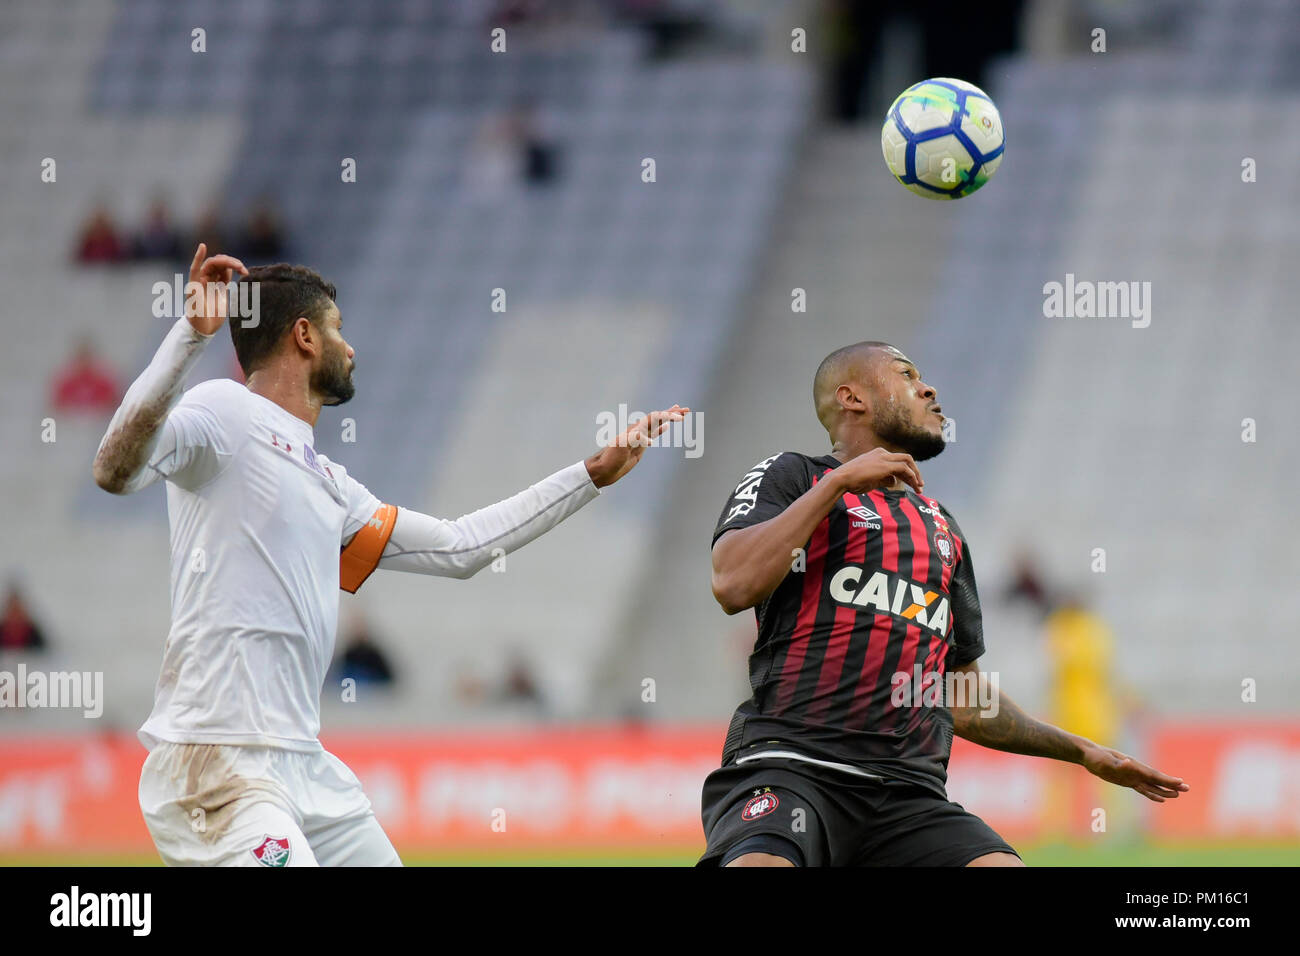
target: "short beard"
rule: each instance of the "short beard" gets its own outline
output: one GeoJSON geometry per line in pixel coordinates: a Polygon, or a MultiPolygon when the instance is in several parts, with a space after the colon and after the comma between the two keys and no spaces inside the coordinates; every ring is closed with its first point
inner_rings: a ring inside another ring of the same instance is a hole
{"type": "Polygon", "coordinates": [[[945,441],[941,433],[936,435],[925,430],[904,419],[901,410],[893,405],[892,414],[877,414],[873,427],[877,438],[883,442],[898,448],[918,462],[933,459],[945,449],[945,441]]]}
{"type": "Polygon", "coordinates": [[[351,377],[351,372],[345,352],[333,352],[329,357],[312,376],[311,387],[314,392],[322,396],[326,405],[340,405],[351,399],[355,393],[355,387],[351,377]]]}

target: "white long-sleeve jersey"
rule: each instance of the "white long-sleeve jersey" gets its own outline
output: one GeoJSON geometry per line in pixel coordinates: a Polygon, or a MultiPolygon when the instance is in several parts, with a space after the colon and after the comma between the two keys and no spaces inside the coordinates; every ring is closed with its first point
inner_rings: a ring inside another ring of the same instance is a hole
{"type": "MultiPolygon", "coordinates": [[[[171,622],[152,712],[138,734],[150,750],[160,741],[271,746],[300,751],[319,751],[319,699],[335,643],[340,591],[340,549],[383,504],[340,465],[315,452],[312,426],[270,400],[229,379],[204,381],[181,395],[180,383],[208,340],[181,317],[146,370],[129,389],[104,438],[105,443],[133,412],[162,403],[171,407],[151,446],[146,463],[128,482],[125,492],[138,490],[161,478],[166,480],[170,533],[171,622]]],[[[465,578],[489,564],[499,549],[510,552],[550,529],[600,494],[580,461],[505,500],[451,521],[400,508],[378,568],[465,578]]]]}

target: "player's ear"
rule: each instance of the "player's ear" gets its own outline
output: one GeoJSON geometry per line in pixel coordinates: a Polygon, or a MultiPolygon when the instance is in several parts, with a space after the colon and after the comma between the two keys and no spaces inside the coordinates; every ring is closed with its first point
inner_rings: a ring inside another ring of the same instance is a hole
{"type": "Polygon", "coordinates": [[[836,398],[841,407],[850,412],[861,413],[869,411],[869,404],[866,397],[865,391],[858,386],[851,384],[841,384],[836,391],[836,398]]]}
{"type": "Polygon", "coordinates": [[[319,337],[318,332],[311,320],[304,316],[300,316],[294,320],[292,328],[295,343],[301,348],[309,351],[314,348],[319,348],[319,337]]]}

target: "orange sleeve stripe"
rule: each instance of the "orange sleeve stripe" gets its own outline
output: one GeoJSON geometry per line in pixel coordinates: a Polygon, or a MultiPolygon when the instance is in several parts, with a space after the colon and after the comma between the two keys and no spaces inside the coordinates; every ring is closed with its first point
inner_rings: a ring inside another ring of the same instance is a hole
{"type": "Polygon", "coordinates": [[[354,594],[377,566],[393,530],[397,514],[397,507],[383,503],[367,523],[360,529],[340,555],[340,586],[344,590],[354,594]]]}

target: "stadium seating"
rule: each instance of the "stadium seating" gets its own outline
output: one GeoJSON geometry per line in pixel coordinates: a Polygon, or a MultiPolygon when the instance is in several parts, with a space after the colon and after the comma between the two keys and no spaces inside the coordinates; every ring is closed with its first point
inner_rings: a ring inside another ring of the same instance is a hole
{"type": "Polygon", "coordinates": [[[809,400],[811,373],[822,354],[857,338],[885,338],[911,354],[957,424],[956,443],[923,468],[929,491],[950,506],[969,535],[985,603],[987,659],[1016,699],[1041,712],[1047,701],[1048,666],[1037,619],[998,600],[1017,550],[1030,546],[1050,580],[1092,602],[1116,631],[1119,673],[1152,711],[1177,715],[1206,712],[1239,715],[1243,679],[1254,678],[1262,690],[1252,712],[1283,712],[1300,692],[1294,674],[1276,663],[1294,658],[1288,623],[1300,608],[1286,518],[1271,518],[1259,502],[1286,502],[1300,457],[1286,422],[1282,385],[1290,379],[1297,335],[1288,265],[1300,256],[1300,226],[1296,221],[1300,9],[1263,0],[1234,6],[1198,4],[1179,20],[1181,54],[1106,55],[1105,69],[1087,57],[1068,63],[1016,59],[997,69],[991,90],[1009,127],[1007,159],[992,185],[968,204],[920,204],[887,182],[862,198],[880,224],[853,234],[852,177],[873,158],[874,132],[862,131],[860,151],[832,165],[814,150],[800,167],[800,183],[824,183],[835,200],[778,238],[768,272],[781,274],[737,334],[741,369],[721,380],[709,409],[727,426],[714,430],[701,475],[680,476],[675,494],[693,510],[660,541],[660,557],[690,564],[669,574],[683,598],[651,615],[647,601],[631,616],[624,646],[609,657],[626,671],[673,675],[673,708],[704,715],[715,699],[745,695],[739,649],[753,628],[750,614],[724,620],[707,594],[706,535],[728,490],[751,461],[783,449],[822,450],[809,400]],[[1078,279],[1149,281],[1153,300],[1151,325],[1139,330],[1128,319],[1045,318],[1043,284],[1078,279]],[[834,261],[848,236],[858,240],[861,289],[846,323],[839,295],[857,287],[846,275],[821,276],[802,263],[834,261]],[[935,288],[907,284],[908,262],[918,247],[935,250],[947,281],[935,288]],[[785,297],[794,285],[809,287],[809,323],[796,327],[785,297]],[[1244,157],[1275,157],[1254,184],[1240,179],[1244,157]],[[1257,444],[1241,441],[1246,417],[1258,423],[1257,444]],[[1095,547],[1105,549],[1105,573],[1093,572],[1095,547]],[[1165,89],[1158,100],[1131,91],[1165,89]],[[835,217],[834,201],[852,208],[835,217]],[[1204,144],[1191,152],[1173,142],[1204,144]]]}
{"type": "MultiPolygon", "coordinates": [[[[423,4],[361,10],[352,5],[242,3],[238,15],[207,26],[207,53],[192,52],[189,16],[158,0],[121,2],[79,52],[74,90],[89,104],[83,123],[62,131],[82,150],[100,125],[123,173],[112,187],[120,215],[137,214],[157,186],[166,186],[187,219],[216,195],[230,213],[269,193],[285,216],[293,260],[309,263],[338,285],[348,338],[358,352],[358,398],[344,410],[326,413],[317,428],[318,449],[345,463],[381,497],[449,517],[497,499],[594,449],[598,413],[689,399],[721,360],[791,161],[812,88],[805,75],[761,60],[648,62],[640,35],[604,28],[569,38],[516,33],[510,58],[490,53],[478,25],[423,4]],[[528,98],[558,151],[558,178],[544,189],[513,186],[509,204],[469,189],[477,133],[528,98]],[[357,160],[356,183],[339,179],[343,157],[357,160]],[[226,184],[210,196],[193,196],[193,181],[226,184]],[[493,288],[507,290],[507,312],[491,311],[493,288]],[[640,179],[645,156],[657,161],[657,182],[640,179]],[[356,421],[356,445],[341,440],[343,418],[356,421]]],[[[464,711],[450,691],[461,669],[493,675],[511,647],[552,648],[541,676],[559,714],[583,713],[620,609],[637,586],[672,467],[665,455],[642,468],[635,491],[622,490],[513,561],[510,574],[467,584],[375,578],[359,598],[411,689],[376,709],[340,708],[339,721],[452,719],[464,711]]],[[[131,500],[111,499],[77,477],[75,462],[92,454],[97,427],[87,425],[65,463],[15,473],[12,480],[48,503],[31,523],[54,521],[69,534],[112,536],[114,553],[132,558],[99,575],[92,604],[52,607],[66,586],[32,560],[26,563],[59,634],[104,641],[129,668],[104,660],[136,712],[147,706],[166,620],[163,496],[156,487],[131,500]]],[[[111,355],[129,377],[147,361],[164,329],[142,311],[148,271],[85,274],[41,267],[123,320],[111,355]]],[[[94,197],[90,184],[61,203],[69,244],[94,197]]],[[[229,348],[215,347],[192,380],[228,374],[229,348]]],[[[58,314],[88,314],[57,301],[58,314]]]]}
{"type": "MultiPolygon", "coordinates": [[[[972,539],[986,601],[989,663],[1029,706],[1044,701],[1044,662],[1035,623],[995,599],[1013,552],[1031,543],[1051,577],[1087,594],[1117,631],[1121,669],[1164,712],[1230,710],[1245,676],[1261,680],[1261,709],[1286,705],[1300,688],[1270,664],[1290,654],[1286,623],[1298,608],[1285,522],[1233,500],[1286,502],[1298,456],[1272,383],[1287,381],[1296,338],[1289,271],[1300,250],[1296,169],[1262,165],[1252,185],[1238,175],[1244,156],[1300,156],[1300,11],[1285,2],[1249,0],[1246,15],[1196,3],[1179,20],[1181,51],[1046,65],[1019,58],[995,70],[991,91],[1008,121],[1008,157],[995,182],[966,204],[921,203],[882,176],[875,130],[813,130],[813,81],[785,59],[724,54],[650,61],[644,37],[627,28],[585,23],[540,33],[513,31],[509,56],[494,55],[464,5],[236,2],[206,26],[206,53],[193,52],[191,14],[164,0],[12,2],[0,6],[0,108],[23,121],[0,126],[0,160],[31,175],[0,177],[5,348],[0,351],[1,495],[17,503],[5,563],[29,584],[34,612],[78,667],[104,669],[111,692],[105,722],[134,728],[147,711],[167,621],[167,549],[162,489],[114,500],[91,486],[87,469],[104,422],[58,419],[58,442],[40,441],[49,377],[80,332],[90,331],[127,380],[149,359],[167,324],[149,314],[156,268],[74,269],[69,256],[82,220],[101,199],[129,226],[161,188],[184,223],[217,198],[231,215],[265,194],[284,212],[291,255],[334,280],[357,359],[358,398],[317,425],[318,445],[386,499],[450,517],[504,496],[593,448],[597,413],[682,401],[705,412],[705,457],[665,449],[558,532],[469,583],[377,576],[343,611],[363,610],[399,668],[399,691],[376,704],[342,705],[326,694],[328,726],[497,720],[501,710],[457,698],[462,676],[494,677],[516,647],[533,659],[554,716],[723,717],[745,689],[741,652],[751,617],[723,618],[708,594],[707,534],[728,491],[751,462],[785,448],[822,450],[809,399],[811,372],[824,353],[855,338],[888,338],[912,354],[958,424],[957,443],[925,469],[928,490],[949,504],[972,539]],[[480,181],[483,131],[526,102],[557,151],[557,178],[543,186],[480,181]],[[1152,282],[1152,323],[1044,317],[1043,282],[1077,278],[1152,282]],[[1247,637],[1255,673],[1225,672],[1225,648],[1247,637]],[[657,707],[641,707],[641,681],[657,680],[657,707]],[[57,184],[38,179],[44,157],[58,160],[57,184]],[[791,312],[792,289],[807,290],[808,312],[791,312]],[[1241,442],[1244,418],[1257,422],[1258,442],[1241,442]],[[947,280],[936,289],[925,278],[937,259],[947,280]],[[340,180],[343,159],[356,159],[356,183],[340,180]],[[1106,573],[1092,572],[1093,548],[1105,548],[1106,573]],[[643,158],[656,159],[656,182],[642,182],[643,158]],[[356,421],[356,443],[342,441],[343,419],[356,421]],[[1129,90],[1164,88],[1159,103],[1129,90]]],[[[222,341],[192,380],[228,374],[231,351],[222,341]]],[[[52,711],[25,715],[8,729],[73,719],[52,711]]]]}

